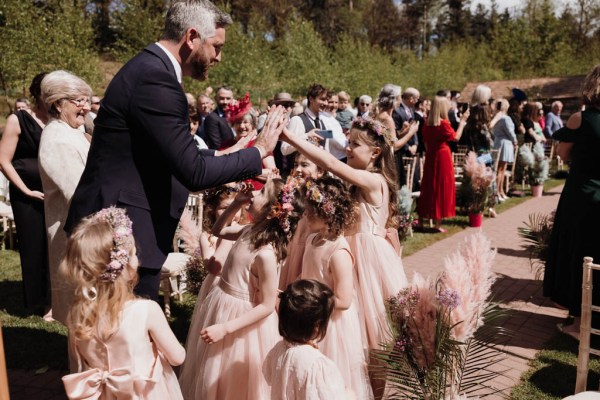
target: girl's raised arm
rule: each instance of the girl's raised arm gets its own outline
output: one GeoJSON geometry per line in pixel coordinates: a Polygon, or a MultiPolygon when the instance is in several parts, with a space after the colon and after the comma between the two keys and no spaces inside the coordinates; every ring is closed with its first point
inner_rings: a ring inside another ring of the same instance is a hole
{"type": "Polygon", "coordinates": [[[335,308],[343,310],[348,309],[351,305],[354,291],[353,280],[353,264],[354,264],[352,255],[344,249],[334,252],[329,262],[329,267],[332,274],[334,283],[333,287],[335,303],[335,308]]]}
{"type": "Polygon", "coordinates": [[[240,329],[244,328],[265,318],[275,311],[278,289],[277,261],[274,252],[264,250],[258,252],[254,264],[258,277],[261,296],[261,302],[244,315],[222,324],[218,324],[207,327],[200,332],[201,338],[206,342],[210,344],[221,340],[228,334],[235,332],[240,329]]]}
{"type": "Polygon", "coordinates": [[[294,147],[302,154],[323,169],[332,173],[345,181],[362,189],[368,191],[379,191],[381,182],[378,176],[368,171],[356,169],[340,161],[328,152],[302,138],[298,137],[284,128],[282,136],[280,138],[294,147]]]}
{"type": "Polygon", "coordinates": [[[149,307],[149,312],[147,320],[149,334],[159,350],[171,365],[176,366],[181,365],[185,359],[185,349],[179,342],[170,328],[162,310],[156,301],[148,301],[149,307]]]}

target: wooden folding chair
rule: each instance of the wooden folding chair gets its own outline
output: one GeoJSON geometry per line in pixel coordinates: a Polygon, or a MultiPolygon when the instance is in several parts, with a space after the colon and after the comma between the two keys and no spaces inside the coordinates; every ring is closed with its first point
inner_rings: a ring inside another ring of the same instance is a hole
{"type": "Polygon", "coordinates": [[[417,158],[413,156],[414,157],[403,156],[403,165],[405,173],[406,179],[406,185],[409,191],[412,192],[414,176],[416,167],[417,158]]]}
{"type": "Polygon", "coordinates": [[[507,163],[506,169],[504,175],[505,193],[509,193],[511,185],[514,181],[514,176],[517,164],[518,156],[518,152],[519,146],[514,144],[514,154],[513,159],[515,160],[511,163],[507,163]]]}
{"type": "Polygon", "coordinates": [[[465,155],[468,153],[469,149],[470,148],[466,145],[462,145],[458,144],[457,147],[457,153],[459,153],[465,155]]]}
{"type": "Polygon", "coordinates": [[[462,153],[458,152],[453,154],[454,171],[455,181],[458,183],[462,181],[463,175],[464,164],[466,160],[466,153],[462,153]]]}
{"type": "Polygon", "coordinates": [[[588,374],[590,353],[595,355],[600,356],[600,351],[596,349],[591,348],[590,343],[591,334],[600,335],[600,329],[595,329],[591,328],[591,319],[592,312],[600,312],[600,307],[592,304],[593,272],[600,270],[600,265],[593,263],[593,258],[589,257],[584,257],[583,268],[582,299],[580,333],[576,379],[575,394],[586,391],[588,374]]]}

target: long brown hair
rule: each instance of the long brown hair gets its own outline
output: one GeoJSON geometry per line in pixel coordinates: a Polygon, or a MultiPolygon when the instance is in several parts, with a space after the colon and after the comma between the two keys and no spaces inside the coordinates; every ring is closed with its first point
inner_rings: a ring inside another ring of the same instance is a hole
{"type": "MultiPolygon", "coordinates": [[[[357,123],[353,123],[349,136],[354,135],[371,147],[374,148],[379,147],[381,151],[374,161],[373,167],[368,171],[381,174],[384,178],[388,186],[389,192],[389,214],[386,226],[396,228],[399,226],[399,214],[397,205],[398,201],[398,183],[397,172],[392,145],[388,135],[393,134],[388,132],[386,128],[377,121],[371,120],[373,122],[364,124],[357,123]],[[380,129],[378,133],[377,129],[380,129]]],[[[358,188],[354,185],[350,190],[356,200],[358,197],[358,188]]]]}

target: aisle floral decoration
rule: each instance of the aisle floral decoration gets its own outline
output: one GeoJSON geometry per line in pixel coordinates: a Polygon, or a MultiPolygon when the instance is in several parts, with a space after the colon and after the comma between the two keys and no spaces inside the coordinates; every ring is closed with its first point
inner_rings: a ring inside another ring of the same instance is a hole
{"type": "Polygon", "coordinates": [[[414,234],[412,229],[415,221],[413,216],[414,204],[411,192],[405,184],[398,192],[398,202],[399,220],[398,233],[400,241],[404,242],[408,236],[410,237],[414,234]]]}
{"type": "Polygon", "coordinates": [[[544,144],[540,142],[536,142],[531,148],[527,145],[522,145],[519,149],[518,159],[522,167],[526,168],[526,172],[530,186],[537,186],[542,185],[548,179],[549,167],[549,163],[544,151],[544,144]]]}
{"type": "Polygon", "coordinates": [[[495,179],[495,175],[492,169],[484,164],[478,162],[476,153],[470,151],[465,160],[463,168],[463,179],[459,189],[459,196],[465,209],[468,214],[478,214],[483,213],[488,203],[488,199],[490,191],[489,189],[495,179]]]}
{"type": "Polygon", "coordinates": [[[519,236],[524,239],[526,248],[529,252],[530,263],[537,279],[542,279],[550,248],[550,242],[555,216],[555,210],[549,214],[537,213],[533,213],[528,216],[528,221],[524,222],[525,226],[517,228],[519,236]]]}
{"type": "Polygon", "coordinates": [[[491,287],[495,279],[491,269],[495,254],[489,240],[479,231],[467,238],[459,249],[445,260],[444,272],[435,279],[425,278],[415,272],[412,284],[387,301],[389,320],[394,341],[377,355],[385,366],[385,372],[389,387],[389,399],[408,399],[449,400],[464,399],[476,392],[478,396],[495,393],[496,389],[487,386],[487,382],[500,373],[487,371],[487,368],[501,360],[501,355],[495,351],[491,342],[503,337],[504,331],[496,326],[502,313],[498,305],[490,301],[491,287]]]}
{"type": "Polygon", "coordinates": [[[205,267],[201,256],[200,241],[200,237],[202,230],[202,226],[195,220],[190,211],[186,208],[182,215],[176,235],[181,242],[181,247],[190,257],[185,266],[186,272],[185,280],[186,284],[186,290],[194,295],[198,295],[203,282],[208,275],[208,271],[205,267]]]}

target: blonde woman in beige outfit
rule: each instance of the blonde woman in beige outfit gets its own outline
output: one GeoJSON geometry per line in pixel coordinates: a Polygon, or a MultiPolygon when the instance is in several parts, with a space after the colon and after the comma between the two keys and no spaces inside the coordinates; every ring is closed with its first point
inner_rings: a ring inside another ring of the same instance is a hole
{"type": "Polygon", "coordinates": [[[66,286],[65,280],[58,275],[59,265],[64,255],[67,238],[63,228],[68,212],[71,199],[84,169],[90,144],[85,138],[83,128],[86,114],[90,111],[90,97],[93,90],[80,78],[65,71],[54,71],[44,78],[41,85],[42,98],[52,119],[42,132],[39,151],[39,167],[45,199],[44,203],[47,234],[52,306],[52,317],[62,323],[65,323],[71,300],[72,289],[66,286]]]}

